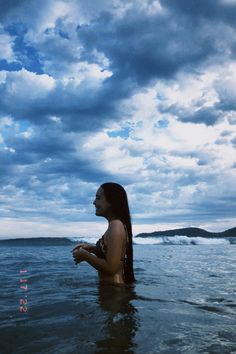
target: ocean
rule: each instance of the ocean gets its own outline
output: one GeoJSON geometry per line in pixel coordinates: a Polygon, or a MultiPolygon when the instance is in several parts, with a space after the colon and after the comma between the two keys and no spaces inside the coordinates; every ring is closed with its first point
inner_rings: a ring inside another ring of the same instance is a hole
{"type": "Polygon", "coordinates": [[[189,238],[176,236],[164,238],[135,239],[134,250],[134,264],[136,283],[133,287],[123,288],[112,286],[99,285],[96,270],[84,262],[75,267],[71,253],[74,243],[69,239],[40,239],[36,243],[34,239],[0,242],[0,269],[1,291],[0,324],[0,354],[31,354],[35,353],[48,354],[91,354],[95,353],[116,354],[128,353],[133,354],[199,354],[236,354],[236,245],[233,239],[217,239],[189,238]]]}

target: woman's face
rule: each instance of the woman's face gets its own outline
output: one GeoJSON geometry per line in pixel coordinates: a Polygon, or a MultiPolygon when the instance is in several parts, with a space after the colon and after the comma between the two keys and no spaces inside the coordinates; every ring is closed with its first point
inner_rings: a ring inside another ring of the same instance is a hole
{"type": "Polygon", "coordinates": [[[93,203],[95,206],[95,212],[97,216],[104,216],[104,217],[108,216],[111,212],[111,205],[106,199],[105,194],[103,188],[100,187],[97,192],[96,195],[95,199],[93,203]]]}

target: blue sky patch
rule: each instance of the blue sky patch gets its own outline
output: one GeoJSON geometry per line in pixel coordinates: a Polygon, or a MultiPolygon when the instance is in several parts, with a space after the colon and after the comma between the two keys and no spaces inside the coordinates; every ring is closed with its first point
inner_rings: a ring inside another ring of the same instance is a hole
{"type": "Polygon", "coordinates": [[[125,127],[127,128],[123,128],[119,130],[113,131],[109,131],[108,130],[107,135],[112,138],[119,137],[120,137],[124,139],[128,139],[130,135],[131,129],[130,127],[125,127]]]}

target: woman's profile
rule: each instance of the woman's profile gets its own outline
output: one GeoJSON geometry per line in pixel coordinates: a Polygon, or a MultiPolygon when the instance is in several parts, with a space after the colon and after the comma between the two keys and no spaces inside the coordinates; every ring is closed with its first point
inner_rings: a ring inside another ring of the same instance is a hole
{"type": "Polygon", "coordinates": [[[101,185],[97,191],[95,199],[93,203],[94,204],[97,216],[101,216],[106,218],[108,222],[108,228],[104,235],[97,241],[96,245],[88,244],[78,244],[73,250],[73,256],[76,264],[85,261],[98,270],[98,272],[100,283],[105,284],[124,285],[133,283],[135,281],[133,267],[132,227],[127,195],[125,190],[120,184],[109,182],[101,185]]]}

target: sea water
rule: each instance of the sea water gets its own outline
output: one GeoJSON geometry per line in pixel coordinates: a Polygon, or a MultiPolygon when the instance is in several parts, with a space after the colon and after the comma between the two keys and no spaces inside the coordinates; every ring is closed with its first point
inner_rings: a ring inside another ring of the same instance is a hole
{"type": "Polygon", "coordinates": [[[226,242],[199,244],[173,240],[173,244],[166,242],[140,243],[134,245],[134,264],[136,280],[135,287],[125,288],[98,285],[97,271],[86,263],[74,264],[71,252],[74,245],[46,245],[34,246],[25,244],[16,246],[0,245],[0,269],[1,291],[0,324],[0,354],[27,354],[40,353],[44,354],[101,353],[173,354],[178,353],[195,354],[199,353],[224,354],[236,354],[236,245],[226,242]]]}

